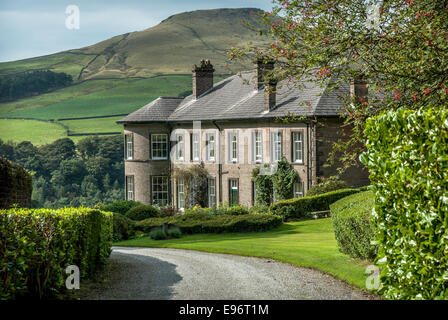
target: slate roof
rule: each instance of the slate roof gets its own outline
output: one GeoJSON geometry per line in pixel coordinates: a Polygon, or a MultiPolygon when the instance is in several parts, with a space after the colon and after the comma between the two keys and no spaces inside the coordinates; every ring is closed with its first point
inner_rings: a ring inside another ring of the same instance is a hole
{"type": "Polygon", "coordinates": [[[277,90],[276,105],[269,113],[264,110],[264,89],[255,90],[253,83],[253,73],[249,72],[238,75],[234,75],[215,84],[213,88],[196,99],[191,95],[185,98],[171,98],[161,97],[116,122],[119,123],[180,122],[189,122],[197,120],[207,121],[220,120],[240,120],[273,119],[290,114],[298,116],[337,117],[342,104],[337,96],[348,92],[349,86],[340,87],[343,92],[328,92],[313,82],[303,81],[300,86],[287,83],[282,83],[277,90]]]}

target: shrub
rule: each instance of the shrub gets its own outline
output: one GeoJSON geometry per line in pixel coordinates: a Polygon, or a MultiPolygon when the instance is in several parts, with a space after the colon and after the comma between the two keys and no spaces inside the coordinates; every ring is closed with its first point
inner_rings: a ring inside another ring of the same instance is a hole
{"type": "Polygon", "coordinates": [[[200,233],[242,232],[248,232],[265,231],[281,225],[283,218],[269,214],[263,215],[252,215],[248,214],[244,215],[216,215],[204,213],[192,213],[188,214],[180,215],[168,218],[152,218],[137,222],[135,228],[148,233],[152,228],[161,226],[164,222],[179,227],[180,231],[187,234],[200,233]]]}
{"type": "Polygon", "coordinates": [[[32,176],[27,170],[3,158],[0,158],[0,208],[9,209],[12,205],[16,204],[21,207],[31,207],[32,183],[32,176]]]}
{"type": "Polygon", "coordinates": [[[65,288],[66,266],[75,265],[79,267],[82,277],[88,276],[103,266],[111,251],[113,224],[111,213],[85,208],[66,208],[58,210],[42,209],[22,209],[0,210],[0,274],[0,299],[15,299],[23,296],[46,297],[65,288]]]}
{"type": "Polygon", "coordinates": [[[383,268],[380,277],[383,287],[381,292],[386,298],[397,299],[448,299],[448,141],[448,110],[446,106],[439,109],[412,110],[400,109],[395,112],[389,111],[367,121],[365,132],[368,139],[366,145],[368,150],[361,158],[362,162],[369,167],[370,177],[375,193],[375,218],[378,229],[377,240],[379,247],[376,263],[383,268]]]}
{"type": "Polygon", "coordinates": [[[148,218],[155,217],[159,217],[159,211],[154,207],[150,205],[140,205],[130,209],[126,214],[126,217],[135,221],[140,221],[148,218]]]}
{"type": "Polygon", "coordinates": [[[254,205],[249,209],[249,213],[252,214],[269,214],[270,207],[266,205],[254,205]]]}
{"type": "Polygon", "coordinates": [[[149,235],[152,239],[156,240],[160,240],[172,238],[178,238],[181,236],[181,232],[179,228],[177,226],[169,225],[165,225],[165,230],[163,226],[154,228],[150,231],[149,235]]]}
{"type": "Polygon", "coordinates": [[[124,215],[132,208],[136,207],[137,206],[142,205],[142,203],[134,201],[126,200],[122,201],[116,201],[101,207],[101,210],[106,211],[117,213],[124,215]]]}
{"type": "Polygon", "coordinates": [[[159,216],[161,217],[165,217],[174,216],[177,212],[175,208],[173,207],[161,207],[159,211],[159,216]]]}
{"type": "Polygon", "coordinates": [[[311,196],[318,195],[342,189],[344,189],[348,188],[347,182],[339,180],[335,177],[331,177],[327,179],[325,179],[318,184],[312,187],[307,191],[306,196],[311,196]]]}
{"type": "Polygon", "coordinates": [[[349,195],[360,192],[356,189],[343,189],[341,190],[333,191],[325,194],[309,197],[295,198],[278,202],[272,205],[270,211],[275,214],[282,216],[285,220],[290,219],[295,219],[306,218],[310,217],[309,213],[316,211],[320,211],[329,210],[329,206],[334,202],[349,195]]]}
{"type": "Polygon", "coordinates": [[[117,213],[113,213],[113,240],[115,241],[126,240],[135,234],[134,229],[135,222],[132,220],[121,214],[117,213]]]}
{"type": "Polygon", "coordinates": [[[330,205],[331,215],[333,225],[336,239],[338,243],[340,251],[353,257],[357,258],[373,260],[377,252],[377,246],[371,243],[375,238],[375,234],[376,228],[371,213],[374,206],[374,195],[372,191],[367,191],[348,196],[330,205]]]}

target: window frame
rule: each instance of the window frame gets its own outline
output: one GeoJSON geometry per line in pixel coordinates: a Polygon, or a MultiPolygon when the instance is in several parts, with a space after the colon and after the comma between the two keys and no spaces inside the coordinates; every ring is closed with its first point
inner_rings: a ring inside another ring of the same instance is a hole
{"type": "Polygon", "coordinates": [[[160,206],[166,206],[170,204],[170,192],[169,179],[167,175],[152,175],[151,178],[151,202],[153,205],[156,204],[160,206]],[[155,185],[154,180],[156,178],[163,178],[166,182],[166,191],[155,191],[154,188],[155,185]],[[166,204],[161,204],[157,201],[156,203],[155,200],[155,194],[163,194],[166,193],[166,204]]]}
{"type": "Polygon", "coordinates": [[[263,162],[263,131],[257,130],[255,130],[252,135],[252,162],[258,164],[263,162]],[[257,143],[259,143],[259,150],[260,154],[257,153],[257,143]],[[258,141],[256,136],[260,136],[260,140],[258,141]],[[259,160],[258,158],[259,155],[259,160]]]}
{"type": "Polygon", "coordinates": [[[135,185],[134,180],[135,182],[134,175],[126,175],[125,178],[125,188],[126,200],[131,201],[135,201],[135,185]],[[131,179],[132,183],[132,191],[129,190],[129,183],[128,179],[131,179]],[[133,194],[132,195],[130,200],[129,193],[133,194]]]}
{"type": "Polygon", "coordinates": [[[134,158],[134,138],[132,133],[128,133],[130,134],[125,134],[125,160],[133,160],[134,158]],[[129,154],[129,143],[131,146],[130,150],[131,148],[130,157],[129,154]],[[128,139],[130,136],[130,141],[128,141],[128,139]]]}
{"type": "Polygon", "coordinates": [[[271,132],[271,162],[274,163],[280,161],[283,155],[283,143],[282,138],[283,140],[283,135],[281,131],[274,131],[276,132],[271,132]],[[274,137],[278,137],[279,135],[279,140],[275,140],[274,137]],[[279,155],[278,160],[276,157],[279,155]],[[280,146],[277,150],[278,145],[280,146]]]}
{"type": "Polygon", "coordinates": [[[207,182],[208,182],[207,190],[208,196],[207,195],[208,203],[208,207],[210,208],[215,207],[217,206],[216,199],[216,178],[214,177],[209,177],[207,182]],[[211,189],[211,185],[210,182],[213,181],[213,195],[210,191],[211,189]],[[215,200],[211,201],[211,199],[212,198],[215,200]]]}
{"type": "Polygon", "coordinates": [[[185,157],[185,142],[184,135],[182,134],[176,134],[176,160],[179,161],[184,161],[185,157]],[[179,138],[183,138],[181,140],[181,143],[179,142],[179,138]],[[181,156],[179,156],[179,152],[181,152],[181,156]]]}
{"type": "Polygon", "coordinates": [[[215,162],[216,156],[216,134],[214,133],[206,133],[206,158],[208,162],[215,162]],[[213,151],[213,156],[210,156],[210,151],[213,151]],[[211,143],[211,139],[209,139],[213,137],[213,143],[211,143]],[[213,146],[213,148],[210,147],[213,146]]]}
{"type": "Polygon", "coordinates": [[[176,189],[177,203],[177,207],[180,211],[181,210],[185,209],[185,187],[184,180],[182,179],[177,179],[176,184],[176,189]],[[182,193],[180,190],[180,186],[182,186],[182,193]],[[182,199],[180,195],[180,194],[182,194],[182,199]],[[182,207],[182,203],[183,201],[183,205],[182,207]]]}
{"type": "Polygon", "coordinates": [[[304,154],[304,144],[303,142],[304,132],[303,130],[299,130],[297,131],[292,131],[291,134],[291,153],[292,151],[291,157],[292,163],[299,164],[303,164],[304,162],[304,158],[303,160],[304,154]],[[302,139],[296,141],[294,137],[295,135],[296,134],[300,134],[301,138],[302,139]],[[301,158],[300,159],[296,159],[296,151],[300,151],[301,158]],[[296,149],[296,142],[300,142],[300,150],[296,149]]]}
{"type": "Polygon", "coordinates": [[[239,178],[229,178],[228,181],[229,199],[229,206],[233,206],[234,204],[239,205],[239,199],[240,201],[239,192],[239,178]],[[231,200],[233,200],[232,190],[232,182],[236,182],[237,194],[237,199],[236,203],[232,203],[235,202],[231,200]]]}
{"type": "Polygon", "coordinates": [[[229,143],[228,150],[229,154],[228,156],[229,162],[234,163],[238,162],[239,153],[238,146],[238,141],[239,137],[238,136],[238,132],[229,132],[228,135],[228,139],[229,143]],[[234,156],[234,153],[236,157],[232,157],[234,156]],[[235,142],[234,139],[233,138],[235,138],[235,142]]]}
{"type": "Polygon", "coordinates": [[[153,133],[152,132],[150,141],[151,145],[151,159],[154,160],[168,160],[168,153],[169,145],[168,138],[168,134],[164,133],[153,133]],[[154,143],[162,144],[164,143],[166,146],[165,151],[164,149],[166,156],[164,157],[160,157],[154,156],[154,151],[157,150],[162,150],[163,152],[163,149],[158,149],[154,148],[154,143]],[[165,136],[165,141],[163,142],[158,141],[156,142],[154,141],[154,137],[156,136],[165,136]]]}
{"type": "Polygon", "coordinates": [[[201,151],[200,144],[200,134],[198,133],[191,133],[190,136],[191,153],[191,157],[190,157],[192,162],[200,162],[200,149],[201,151]],[[195,156],[195,150],[196,152],[195,145],[195,137],[197,137],[197,159],[195,156]]]}
{"type": "Polygon", "coordinates": [[[297,198],[302,197],[304,196],[303,185],[304,184],[300,181],[297,181],[293,183],[293,198],[297,198]],[[296,192],[296,186],[301,186],[299,187],[300,191],[298,192],[296,192]],[[297,193],[300,196],[296,196],[297,193]]]}

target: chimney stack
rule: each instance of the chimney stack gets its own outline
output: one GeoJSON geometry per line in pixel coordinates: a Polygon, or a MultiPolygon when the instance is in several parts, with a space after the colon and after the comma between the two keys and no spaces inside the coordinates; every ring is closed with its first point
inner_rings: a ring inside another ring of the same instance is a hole
{"type": "Polygon", "coordinates": [[[275,107],[276,103],[276,91],[277,81],[275,80],[271,80],[267,82],[266,83],[264,89],[264,109],[265,111],[269,111],[273,109],[275,107]]]}
{"type": "Polygon", "coordinates": [[[351,98],[356,100],[356,102],[362,102],[367,101],[368,97],[368,83],[361,77],[362,78],[357,78],[353,80],[350,84],[350,96],[351,98]]]}
{"type": "Polygon", "coordinates": [[[195,100],[207,91],[213,88],[213,72],[215,71],[212,64],[211,65],[210,60],[206,60],[202,59],[199,66],[195,65],[193,71],[192,69],[193,75],[193,93],[195,100]]]}
{"type": "Polygon", "coordinates": [[[274,68],[274,61],[267,58],[260,57],[255,60],[255,90],[260,90],[264,85],[264,110],[269,111],[276,106],[276,93],[277,79],[269,79],[269,74],[274,68]]]}
{"type": "Polygon", "coordinates": [[[265,81],[266,74],[274,69],[274,61],[269,59],[260,57],[255,60],[255,79],[254,84],[255,90],[258,90],[264,85],[265,81]]]}

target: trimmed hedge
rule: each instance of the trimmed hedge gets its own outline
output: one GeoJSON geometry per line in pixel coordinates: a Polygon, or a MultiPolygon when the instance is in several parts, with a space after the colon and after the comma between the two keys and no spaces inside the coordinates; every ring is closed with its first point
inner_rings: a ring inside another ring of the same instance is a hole
{"type": "Polygon", "coordinates": [[[185,210],[186,215],[187,214],[195,214],[199,213],[212,214],[217,214],[238,215],[244,215],[249,214],[249,210],[245,207],[240,205],[237,206],[213,207],[214,208],[204,208],[197,206],[185,210]]]}
{"type": "Polygon", "coordinates": [[[4,158],[0,158],[0,208],[5,209],[9,209],[12,205],[16,204],[20,207],[31,207],[32,183],[32,176],[27,170],[12,162],[4,158]]]}
{"type": "Polygon", "coordinates": [[[379,246],[379,250],[376,262],[382,269],[380,279],[383,285],[381,292],[388,299],[448,299],[448,108],[443,106],[437,109],[429,107],[421,110],[413,110],[399,109],[395,112],[390,111],[368,120],[366,124],[365,134],[368,139],[366,144],[368,151],[361,156],[361,161],[368,166],[371,181],[375,189],[375,219],[379,230],[377,239],[379,246]]]}
{"type": "Polygon", "coordinates": [[[292,219],[309,218],[311,212],[329,210],[329,206],[336,201],[349,195],[360,192],[358,189],[343,189],[326,193],[325,194],[308,197],[295,198],[277,202],[272,205],[270,211],[274,214],[282,216],[286,220],[292,219]]]}
{"type": "Polygon", "coordinates": [[[128,200],[125,200],[121,201],[116,201],[101,207],[101,210],[106,211],[117,213],[124,215],[132,208],[136,207],[137,206],[142,205],[142,203],[135,201],[128,200]]]}
{"type": "Polygon", "coordinates": [[[149,205],[145,205],[144,204],[133,207],[124,215],[128,218],[135,221],[140,221],[149,218],[155,217],[159,217],[159,210],[153,206],[149,205]]]}
{"type": "Polygon", "coordinates": [[[111,252],[113,224],[112,219],[112,213],[85,208],[64,208],[59,210],[45,209],[20,209],[0,210],[0,299],[14,299],[24,296],[29,296],[41,298],[51,296],[65,288],[65,280],[68,276],[65,272],[65,268],[69,265],[75,265],[79,267],[82,277],[86,277],[103,266],[111,252]]]}
{"type": "Polygon", "coordinates": [[[375,234],[376,228],[371,213],[374,206],[374,193],[371,191],[366,191],[348,196],[330,205],[331,216],[336,238],[340,251],[353,257],[358,258],[372,260],[375,258],[377,251],[377,246],[371,243],[375,238],[375,234]]]}
{"type": "Polygon", "coordinates": [[[136,225],[136,229],[146,232],[150,232],[155,227],[162,226],[164,222],[170,225],[175,225],[180,228],[181,232],[186,234],[203,233],[241,232],[252,232],[265,231],[280,226],[282,223],[282,218],[271,214],[263,215],[262,214],[256,215],[246,214],[248,215],[216,215],[204,213],[192,213],[166,218],[152,218],[137,222],[136,225]]]}
{"type": "Polygon", "coordinates": [[[126,240],[135,234],[134,229],[135,222],[125,216],[118,213],[113,213],[113,240],[116,241],[126,240]]]}

